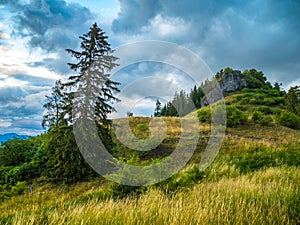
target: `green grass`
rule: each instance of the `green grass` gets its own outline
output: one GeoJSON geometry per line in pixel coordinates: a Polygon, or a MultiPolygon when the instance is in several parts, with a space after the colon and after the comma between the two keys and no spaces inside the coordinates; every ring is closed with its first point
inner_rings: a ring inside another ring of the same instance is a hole
{"type": "MultiPolygon", "coordinates": [[[[206,122],[201,122],[199,128],[199,141],[195,152],[188,165],[179,172],[164,182],[148,187],[139,187],[135,188],[112,183],[101,178],[88,182],[62,186],[42,183],[37,181],[33,183],[33,193],[29,194],[25,189],[25,194],[5,199],[0,205],[0,224],[127,224],[300,224],[300,131],[282,126],[276,123],[274,112],[277,108],[250,104],[241,105],[239,97],[227,96],[226,104],[237,107],[249,118],[246,124],[227,128],[222,147],[212,165],[204,172],[199,172],[198,167],[210,135],[210,125],[206,122]],[[272,117],[273,121],[267,126],[263,126],[252,120],[253,111],[258,111],[272,117]]],[[[180,118],[172,117],[162,117],[167,128],[165,140],[155,149],[150,152],[142,152],[130,151],[115,140],[117,145],[113,153],[124,160],[134,160],[137,164],[168,157],[177,146],[182,130],[180,126],[180,118]]],[[[147,138],[151,133],[149,126],[150,118],[144,117],[129,117],[130,130],[139,138],[147,138]]],[[[126,122],[123,118],[115,122],[121,124],[126,122]]],[[[186,118],[192,117],[191,113],[186,118]]]]}
{"type": "Polygon", "coordinates": [[[83,196],[99,192],[100,188],[96,184],[86,183],[66,188],[56,187],[32,194],[16,197],[2,204],[0,208],[0,224],[126,224],[296,224],[300,222],[300,191],[299,187],[300,169],[295,167],[280,167],[278,168],[270,168],[234,178],[224,177],[217,181],[207,181],[179,191],[170,196],[158,188],[149,188],[146,193],[121,199],[111,199],[99,200],[95,195],[86,202],[76,202],[75,200],[83,196]]]}

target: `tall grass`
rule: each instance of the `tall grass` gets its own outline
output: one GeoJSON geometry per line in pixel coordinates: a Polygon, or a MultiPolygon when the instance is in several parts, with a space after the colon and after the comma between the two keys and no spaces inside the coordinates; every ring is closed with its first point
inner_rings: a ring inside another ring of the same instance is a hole
{"type": "MultiPolygon", "coordinates": [[[[16,204],[4,203],[1,207],[1,224],[116,224],[296,224],[300,222],[300,189],[299,185],[300,175],[300,169],[295,167],[282,167],[263,170],[234,178],[225,177],[216,182],[208,181],[179,191],[170,196],[158,188],[151,188],[144,194],[127,198],[114,200],[110,198],[103,201],[93,198],[86,202],[80,203],[74,201],[74,196],[68,192],[76,192],[75,189],[58,195],[54,198],[53,193],[46,193],[44,198],[39,201],[33,196],[23,196],[10,200],[16,204]]],[[[80,195],[88,194],[84,193],[76,193],[80,195]]]]}

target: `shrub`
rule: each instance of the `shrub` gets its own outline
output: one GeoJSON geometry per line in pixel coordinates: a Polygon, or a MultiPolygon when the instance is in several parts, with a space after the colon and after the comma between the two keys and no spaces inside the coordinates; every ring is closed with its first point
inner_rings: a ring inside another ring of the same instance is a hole
{"type": "Polygon", "coordinates": [[[263,126],[267,126],[270,125],[271,121],[272,123],[272,118],[269,116],[263,114],[262,112],[258,111],[254,111],[252,116],[252,120],[256,123],[257,123],[263,126]]]}
{"type": "Polygon", "coordinates": [[[144,124],[137,124],[135,132],[137,136],[138,137],[144,139],[148,138],[150,134],[150,131],[148,125],[144,124]]]}
{"type": "Polygon", "coordinates": [[[211,121],[211,112],[210,108],[204,108],[200,109],[197,113],[198,118],[200,122],[206,122],[210,123],[211,121]]]}
{"type": "Polygon", "coordinates": [[[247,117],[245,113],[240,110],[236,107],[232,106],[228,106],[227,109],[227,125],[228,127],[232,127],[246,124],[247,122],[247,117]]]}
{"type": "Polygon", "coordinates": [[[300,129],[300,117],[296,115],[293,113],[285,111],[282,111],[276,115],[278,123],[283,126],[285,126],[294,129],[300,129]]]}
{"type": "Polygon", "coordinates": [[[140,132],[145,132],[149,130],[149,127],[147,125],[143,124],[137,124],[137,131],[140,132]]]}
{"type": "Polygon", "coordinates": [[[272,114],[273,113],[272,109],[268,106],[261,106],[257,108],[257,111],[261,112],[265,114],[272,114]]]}
{"type": "Polygon", "coordinates": [[[17,195],[23,194],[25,191],[27,187],[26,182],[24,181],[20,182],[22,181],[18,181],[15,186],[14,185],[11,189],[12,194],[17,195]]]}
{"type": "Polygon", "coordinates": [[[171,177],[159,183],[154,185],[154,186],[158,187],[166,193],[171,194],[177,191],[181,188],[188,187],[190,187],[194,185],[204,178],[206,174],[206,172],[199,170],[199,166],[194,164],[186,167],[186,168],[175,174],[171,177]]]}
{"type": "MultiPolygon", "coordinates": [[[[235,106],[228,106],[226,107],[227,121],[227,126],[232,127],[240,125],[243,125],[247,123],[247,118],[246,114],[239,109],[235,106]]],[[[200,122],[211,122],[211,111],[209,108],[205,108],[198,111],[198,118],[200,122]]],[[[222,114],[222,107],[220,106],[214,106],[213,110],[216,124],[217,123],[222,123],[223,120],[224,122],[224,118],[220,118],[225,114],[222,114]]]]}

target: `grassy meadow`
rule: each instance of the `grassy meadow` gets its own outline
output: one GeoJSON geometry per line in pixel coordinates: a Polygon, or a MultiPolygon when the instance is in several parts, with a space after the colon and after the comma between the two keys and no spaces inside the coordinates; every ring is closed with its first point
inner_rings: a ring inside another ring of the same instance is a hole
{"type": "Polygon", "coordinates": [[[1,224],[102,224],[227,224],[299,224],[300,190],[299,186],[300,172],[299,168],[282,166],[277,168],[270,168],[233,178],[227,177],[222,177],[216,181],[206,181],[170,194],[166,193],[158,188],[150,188],[145,193],[120,199],[107,198],[102,200],[99,196],[103,189],[98,186],[99,182],[85,183],[70,187],[62,187],[48,188],[44,192],[42,188],[34,193],[16,197],[1,205],[1,224]]]}
{"type": "MultiPolygon", "coordinates": [[[[42,177],[34,181],[32,185],[33,189],[32,193],[28,193],[28,186],[21,182],[18,190],[18,183],[14,188],[19,194],[4,198],[0,206],[0,224],[35,224],[39,225],[46,224],[154,224],[291,224],[300,224],[300,131],[283,126],[277,123],[275,108],[260,107],[253,105],[237,105],[234,96],[228,96],[226,102],[242,111],[243,117],[247,122],[227,127],[222,146],[214,161],[206,171],[199,171],[199,164],[209,139],[211,129],[209,123],[205,118],[208,108],[202,108],[196,112],[201,122],[199,128],[199,141],[194,153],[188,164],[181,171],[170,178],[158,184],[144,187],[135,187],[125,186],[111,182],[99,177],[87,182],[81,182],[74,184],[55,184],[45,181],[42,177]],[[253,120],[254,112],[259,110],[269,111],[263,118],[268,117],[267,124],[262,125],[253,120]]],[[[147,152],[139,152],[131,150],[120,143],[114,137],[116,145],[111,153],[125,162],[140,165],[156,162],[168,156],[176,147],[179,141],[182,130],[179,117],[162,117],[166,126],[166,135],[161,144],[151,151],[147,152]]],[[[150,117],[129,117],[129,125],[136,137],[147,139],[151,134],[149,127],[150,117]]],[[[119,119],[114,123],[121,126],[125,119],[119,119]]]]}

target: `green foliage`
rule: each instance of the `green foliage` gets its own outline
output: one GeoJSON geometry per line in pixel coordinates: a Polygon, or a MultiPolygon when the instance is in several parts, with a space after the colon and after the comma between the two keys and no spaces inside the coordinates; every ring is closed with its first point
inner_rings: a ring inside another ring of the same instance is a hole
{"type": "Polygon", "coordinates": [[[162,182],[155,185],[154,186],[158,187],[165,192],[171,194],[178,191],[183,188],[190,187],[200,182],[204,177],[205,176],[205,172],[199,170],[199,166],[197,165],[189,165],[184,169],[179,172],[168,179],[162,182]]]}
{"type": "Polygon", "coordinates": [[[149,127],[145,124],[137,124],[137,131],[140,132],[145,132],[149,130],[149,127]]]}
{"type": "MultiPolygon", "coordinates": [[[[247,117],[247,115],[237,107],[228,105],[227,107],[226,105],[226,111],[225,113],[224,111],[224,116],[226,112],[227,117],[227,126],[229,127],[233,127],[246,124],[248,120],[247,117]]],[[[198,109],[197,115],[200,122],[206,122],[210,123],[211,121],[211,109],[209,108],[204,108],[199,110],[198,109]]],[[[217,113],[221,110],[223,110],[217,106],[214,106],[213,109],[215,113],[215,117],[217,121],[219,119],[220,122],[224,120],[224,118],[218,118],[219,115],[223,115],[222,113],[220,114],[217,113]]]]}
{"type": "Polygon", "coordinates": [[[296,87],[291,87],[288,92],[285,96],[285,103],[288,110],[293,113],[299,116],[300,116],[300,86],[294,86],[296,87]]]}
{"type": "Polygon", "coordinates": [[[124,185],[117,183],[112,182],[109,186],[110,195],[114,198],[120,198],[131,197],[139,195],[145,193],[145,191],[148,189],[144,186],[134,186],[124,185]]]}
{"type": "MultiPolygon", "coordinates": [[[[64,87],[69,89],[76,88],[76,95],[72,90],[66,93],[73,98],[74,98],[69,108],[76,104],[76,107],[72,107],[73,115],[79,114],[81,118],[99,122],[105,126],[109,125],[109,121],[107,118],[108,114],[115,110],[112,105],[112,103],[119,100],[115,95],[115,93],[120,91],[118,87],[121,84],[110,79],[110,71],[118,65],[116,62],[117,58],[112,55],[113,51],[107,41],[107,37],[102,29],[98,27],[97,23],[94,23],[93,25],[87,33],[80,36],[81,42],[80,47],[82,51],[77,51],[70,49],[65,50],[77,61],[74,63],[68,63],[71,70],[78,71],[78,74],[73,75],[68,78],[68,82],[64,84],[64,87]]],[[[76,122],[71,120],[71,123],[76,122]]],[[[72,118],[76,120],[77,118],[72,118]]]]}
{"type": "MultiPolygon", "coordinates": [[[[77,51],[70,49],[65,50],[74,58],[74,62],[68,64],[76,73],[68,78],[68,82],[64,83],[57,81],[51,95],[44,106],[47,110],[43,123],[49,126],[50,128],[47,134],[48,139],[43,144],[47,161],[46,170],[43,174],[52,182],[73,183],[79,181],[87,180],[95,174],[85,161],[82,156],[78,148],[73,132],[73,125],[80,125],[76,128],[80,129],[83,122],[91,123],[92,127],[96,124],[99,136],[106,148],[110,150],[113,145],[110,132],[111,120],[107,118],[108,114],[115,110],[112,105],[114,101],[120,101],[115,97],[115,93],[119,91],[118,87],[120,83],[110,80],[110,71],[119,64],[116,63],[117,58],[112,55],[113,51],[107,41],[107,37],[102,29],[95,23],[86,34],[80,35],[81,43],[80,45],[81,51],[77,51]]],[[[90,136],[85,131],[81,134],[82,142],[87,144],[88,148],[92,148],[92,143],[88,143],[90,136]]],[[[91,149],[84,149],[88,151],[91,149]]]]}
{"type": "Polygon", "coordinates": [[[199,98],[199,102],[197,99],[201,94],[201,89],[197,89],[196,87],[196,92],[191,95],[186,93],[183,89],[179,93],[175,93],[175,95],[173,99],[165,105],[163,107],[161,111],[161,115],[164,116],[180,116],[182,117],[195,110],[196,107],[194,103],[198,101],[198,106],[201,102],[199,98]]]}
{"type": "Polygon", "coordinates": [[[267,79],[263,73],[262,71],[258,71],[255,69],[251,69],[249,70],[245,70],[243,73],[244,76],[247,83],[248,88],[266,88],[270,89],[271,87],[270,83],[266,83],[267,79]]]}
{"type": "Polygon", "coordinates": [[[14,139],[15,140],[11,140],[4,143],[4,147],[0,149],[0,165],[7,166],[14,166],[19,165],[27,161],[33,156],[34,152],[34,147],[30,140],[26,140],[14,139]]]}
{"type": "Polygon", "coordinates": [[[63,85],[59,79],[58,81],[56,81],[55,85],[52,89],[52,92],[50,96],[46,96],[46,100],[44,105],[43,106],[46,110],[46,112],[43,117],[42,125],[44,128],[49,127],[49,128],[53,127],[57,127],[57,126],[65,123],[65,118],[66,112],[64,111],[64,107],[66,103],[67,99],[65,93],[63,93],[63,85]]]}
{"type": "Polygon", "coordinates": [[[254,122],[259,124],[263,126],[268,126],[272,122],[272,118],[271,117],[266,115],[260,111],[256,110],[253,112],[252,119],[254,122]]]}
{"type": "Polygon", "coordinates": [[[79,150],[74,136],[72,126],[66,126],[52,130],[48,132],[48,137],[44,147],[45,149],[47,161],[46,168],[44,174],[51,182],[60,183],[72,183],[80,181],[84,181],[89,179],[96,174],[93,171],[85,161],[82,156],[79,150]]]}
{"type": "Polygon", "coordinates": [[[160,117],[162,113],[162,107],[161,103],[157,98],[156,105],[154,113],[154,117],[160,117]]]}
{"type": "Polygon", "coordinates": [[[284,104],[284,97],[280,96],[280,94],[277,90],[273,89],[263,89],[265,88],[257,89],[253,89],[245,88],[242,90],[244,94],[240,94],[233,97],[238,102],[243,105],[250,104],[255,105],[274,106],[279,106],[284,104]]]}
{"type": "Polygon", "coordinates": [[[203,108],[197,111],[197,115],[200,122],[206,122],[210,123],[211,121],[211,111],[209,107],[205,107],[207,108],[203,108]]]}
{"type": "Polygon", "coordinates": [[[285,148],[279,149],[275,151],[269,148],[261,146],[262,147],[254,147],[250,150],[238,153],[228,155],[227,161],[234,165],[238,169],[239,169],[242,174],[255,171],[263,168],[274,167],[278,167],[283,165],[292,166],[300,166],[300,149],[289,146],[285,148]]]}
{"type": "Polygon", "coordinates": [[[144,124],[137,124],[135,131],[135,134],[140,138],[146,138],[150,135],[150,131],[148,125],[144,124]]]}
{"type": "Polygon", "coordinates": [[[228,106],[226,107],[227,119],[227,126],[229,127],[233,127],[246,124],[248,120],[247,117],[247,115],[236,107],[234,106],[228,106]]]}
{"type": "Polygon", "coordinates": [[[193,89],[192,89],[190,93],[190,97],[196,108],[200,108],[201,106],[201,99],[203,98],[204,94],[202,88],[200,87],[197,88],[196,84],[193,89]]]}
{"type": "Polygon", "coordinates": [[[257,111],[262,112],[264,114],[272,114],[273,113],[272,109],[268,106],[259,106],[257,109],[257,111]]]}
{"type": "Polygon", "coordinates": [[[15,186],[14,185],[11,189],[11,193],[14,195],[19,195],[24,193],[27,188],[26,182],[24,181],[22,182],[18,181],[15,186]]]}
{"type": "Polygon", "coordinates": [[[277,111],[276,118],[277,120],[280,125],[288,127],[294,129],[300,129],[300,116],[298,116],[293,113],[286,111],[279,111],[278,113],[277,111]]]}
{"type": "Polygon", "coordinates": [[[41,136],[33,138],[26,140],[17,140],[17,139],[6,142],[4,147],[0,149],[0,159],[1,163],[0,170],[0,185],[3,184],[7,185],[7,189],[8,188],[15,185],[20,181],[29,180],[41,176],[45,167],[46,160],[42,143],[44,139],[44,135],[39,135],[41,136]]]}

